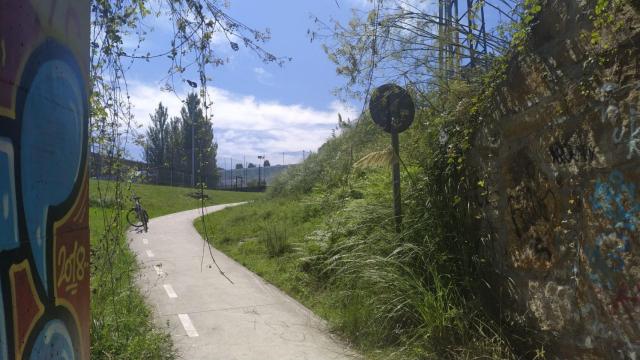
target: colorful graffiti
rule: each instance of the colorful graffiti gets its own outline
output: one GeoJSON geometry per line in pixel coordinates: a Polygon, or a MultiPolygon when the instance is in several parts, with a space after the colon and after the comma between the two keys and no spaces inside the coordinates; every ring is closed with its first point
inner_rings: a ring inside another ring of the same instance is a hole
{"type": "Polygon", "coordinates": [[[611,295],[611,308],[614,313],[629,306],[635,307],[640,304],[640,278],[627,268],[634,268],[634,257],[632,253],[632,246],[637,243],[638,231],[640,224],[640,203],[636,198],[636,189],[635,184],[625,181],[623,174],[618,171],[613,171],[606,180],[598,179],[595,183],[594,189],[591,199],[593,213],[599,215],[599,232],[592,247],[588,245],[585,249],[590,268],[589,275],[594,285],[599,289],[611,295]]]}
{"type": "Polygon", "coordinates": [[[50,358],[89,359],[89,254],[87,156],[88,113],[87,92],[89,29],[89,0],[18,1],[0,0],[0,291],[0,359],[46,359],[50,358]]]}

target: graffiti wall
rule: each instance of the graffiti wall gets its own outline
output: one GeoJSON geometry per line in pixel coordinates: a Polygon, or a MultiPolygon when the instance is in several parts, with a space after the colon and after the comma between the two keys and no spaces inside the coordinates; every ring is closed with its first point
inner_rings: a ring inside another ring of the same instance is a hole
{"type": "Polygon", "coordinates": [[[89,51],[89,0],[0,0],[0,291],[0,359],[89,359],[89,268],[88,189],[86,160],[88,116],[87,92],[89,51]]]}
{"type": "Polygon", "coordinates": [[[509,65],[508,79],[500,90],[486,126],[476,138],[477,163],[489,187],[483,207],[486,231],[494,241],[489,251],[494,258],[494,265],[512,299],[503,315],[508,320],[536,330],[548,349],[559,358],[584,359],[640,359],[640,113],[640,14],[623,2],[615,17],[615,23],[596,30],[592,24],[594,2],[546,1],[524,52],[513,58],[509,65]],[[592,32],[598,32],[599,42],[592,42],[592,32]]]}

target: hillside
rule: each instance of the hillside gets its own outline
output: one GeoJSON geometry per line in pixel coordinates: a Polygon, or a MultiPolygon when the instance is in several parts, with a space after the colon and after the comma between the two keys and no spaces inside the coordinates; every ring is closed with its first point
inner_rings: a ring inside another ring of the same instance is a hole
{"type": "MultiPolygon", "coordinates": [[[[300,166],[291,169],[275,181],[266,199],[241,207],[210,215],[208,221],[214,232],[214,245],[303,303],[328,320],[335,330],[372,358],[416,358],[473,357],[514,358],[509,339],[501,335],[504,328],[493,322],[481,305],[483,262],[475,255],[478,244],[467,201],[461,196],[470,185],[464,174],[462,155],[469,130],[456,130],[446,115],[437,114],[435,110],[420,112],[412,128],[401,135],[401,143],[404,225],[402,233],[395,235],[392,213],[391,183],[387,149],[390,139],[366,117],[341,129],[341,135],[331,139],[300,166]],[[448,146],[440,142],[441,128],[448,128],[450,141],[448,146]]],[[[470,89],[461,85],[457,92],[445,97],[435,96],[430,100],[445,108],[451,108],[465,97],[470,89]]]]}

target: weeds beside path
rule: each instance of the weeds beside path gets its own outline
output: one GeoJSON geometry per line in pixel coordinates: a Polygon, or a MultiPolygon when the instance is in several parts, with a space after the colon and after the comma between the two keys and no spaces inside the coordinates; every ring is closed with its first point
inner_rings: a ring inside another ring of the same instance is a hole
{"type": "MultiPolygon", "coordinates": [[[[395,233],[388,162],[385,152],[389,139],[366,117],[358,124],[345,125],[340,135],[330,139],[303,163],[289,169],[271,183],[267,198],[244,206],[209,215],[207,221],[214,246],[293,297],[329,322],[333,329],[370,359],[516,359],[506,325],[495,320],[487,303],[486,261],[478,251],[480,240],[471,208],[474,183],[465,171],[463,155],[469,132],[462,126],[458,132],[449,129],[448,137],[456,147],[439,146],[437,126],[448,121],[439,114],[424,113],[412,128],[401,135],[403,162],[402,183],[403,205],[403,231],[395,233]]],[[[442,102],[445,108],[458,103],[460,99],[453,97],[442,102]]],[[[202,224],[196,220],[195,226],[202,232],[202,224]]]]}

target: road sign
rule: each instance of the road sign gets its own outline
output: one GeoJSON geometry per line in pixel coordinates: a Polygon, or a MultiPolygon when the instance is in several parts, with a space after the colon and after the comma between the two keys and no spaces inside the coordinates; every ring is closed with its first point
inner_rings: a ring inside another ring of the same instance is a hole
{"type": "Polygon", "coordinates": [[[392,146],[394,154],[392,166],[392,172],[394,203],[394,215],[396,232],[400,233],[402,220],[401,213],[400,175],[399,158],[399,139],[398,134],[408,129],[414,120],[415,112],[415,105],[409,93],[403,88],[394,84],[385,84],[375,89],[370,99],[369,108],[371,116],[374,122],[386,132],[391,133],[392,146]]]}
{"type": "Polygon", "coordinates": [[[394,84],[386,84],[375,89],[371,97],[369,108],[373,121],[386,132],[391,133],[395,130],[395,132],[400,133],[408,129],[414,120],[415,112],[414,102],[408,92],[403,88],[394,84]]]}

